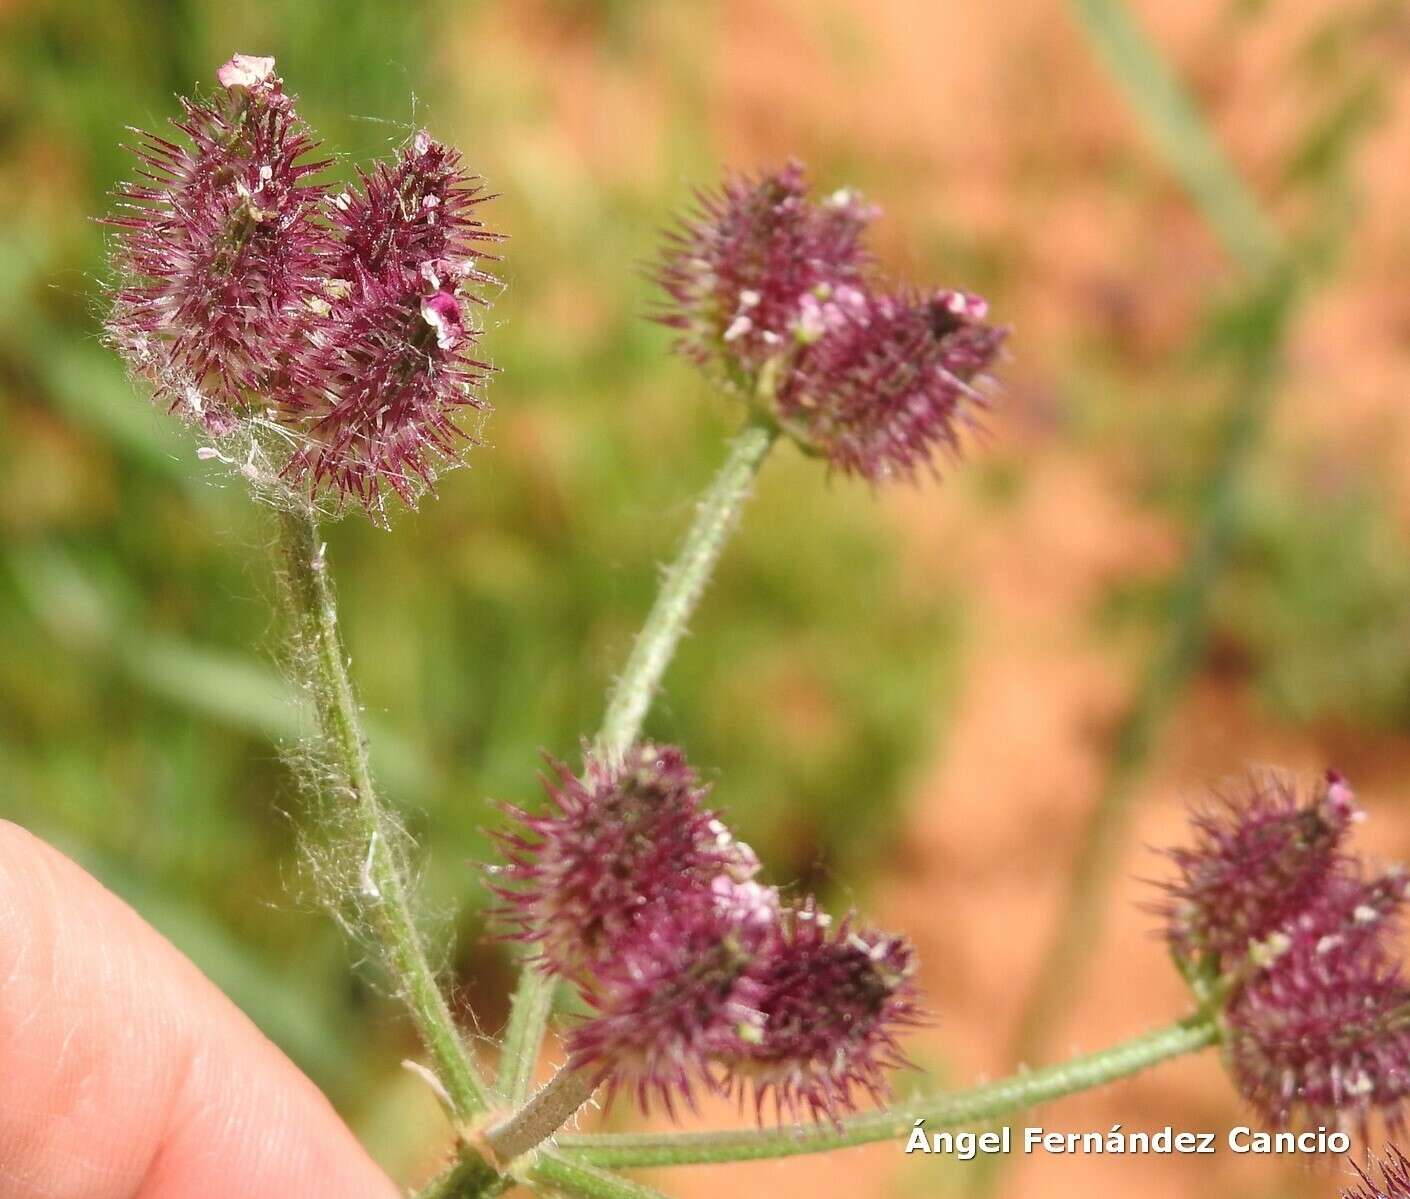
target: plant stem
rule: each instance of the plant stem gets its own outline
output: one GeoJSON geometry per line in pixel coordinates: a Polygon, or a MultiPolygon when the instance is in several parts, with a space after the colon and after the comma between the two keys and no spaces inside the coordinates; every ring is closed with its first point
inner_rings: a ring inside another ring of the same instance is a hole
{"type": "Polygon", "coordinates": [[[526,1103],[506,1119],[492,1126],[485,1132],[484,1137],[496,1160],[502,1163],[509,1163],[535,1147],[551,1136],[570,1119],[590,1098],[601,1076],[597,1073],[572,1069],[565,1065],[526,1103]]]}
{"type": "MultiPolygon", "coordinates": [[[[664,575],[662,585],[623,670],[611,690],[603,723],[595,743],[598,754],[617,761],[637,739],[649,705],[695,610],[778,432],[773,426],[751,420],[732,440],[725,461],[697,505],[695,517],[676,557],[664,575]]],[[[531,965],[523,969],[511,1008],[509,1041],[502,1059],[500,1089],[507,1099],[506,1076],[521,1102],[538,1055],[551,1005],[548,994],[553,984],[531,965]]],[[[562,1115],[559,1125],[590,1097],[591,1089],[580,1076],[572,1079],[573,1085],[583,1092],[576,1105],[562,1115]]],[[[537,1141],[518,1148],[521,1137],[511,1138],[518,1155],[537,1141]]],[[[563,1091],[553,1093],[557,1099],[568,1093],[566,1078],[563,1091]]],[[[558,1124],[542,1133],[551,1135],[558,1124]]]]}
{"type": "Polygon", "coordinates": [[[524,1174],[525,1181],[554,1193],[582,1199],[666,1199],[660,1191],[578,1161],[573,1161],[553,1152],[545,1152],[538,1155],[532,1166],[524,1174]]]}
{"type": "Polygon", "coordinates": [[[839,1128],[824,1124],[775,1129],[748,1128],[729,1131],[688,1134],[630,1134],[559,1137],[557,1150],[572,1161],[604,1167],[657,1167],[752,1160],[832,1151],[870,1143],[905,1138],[921,1120],[933,1129],[980,1124],[1051,1100],[1097,1087],[1215,1043],[1220,1035],[1214,1018],[1202,1013],[1175,1024],[1070,1061],[967,1090],[945,1094],[908,1105],[850,1118],[839,1128]]]}
{"type": "Polygon", "coordinates": [[[497,1088],[503,1104],[517,1109],[524,1104],[530,1093],[535,1065],[544,1029],[551,1012],[556,984],[554,980],[545,976],[531,961],[524,961],[521,967],[515,992],[512,998],[509,1022],[501,1051],[497,1088]]]}
{"type": "Polygon", "coordinates": [[[610,760],[618,760],[637,739],[646,712],[750,492],[759,469],[778,433],[774,427],[751,421],[732,440],[726,460],[698,504],[695,517],[676,558],[666,572],[655,603],[610,694],[603,725],[596,742],[596,752],[610,760]]]}
{"type": "Polygon", "coordinates": [[[484,1144],[498,1166],[498,1172],[480,1158],[469,1158],[451,1167],[413,1199],[493,1199],[518,1180],[567,1194],[612,1199],[642,1199],[659,1193],[584,1164],[569,1162],[546,1147],[529,1157],[523,1157],[538,1148],[580,1108],[595,1088],[596,1076],[563,1069],[514,1115],[483,1134],[484,1144]]]}
{"type": "Polygon", "coordinates": [[[492,1199],[518,1184],[512,1176],[498,1174],[482,1159],[475,1157],[459,1161],[424,1188],[415,1192],[411,1199],[492,1199]]]}
{"type": "Polygon", "coordinates": [[[323,743],[323,764],[334,774],[348,806],[344,815],[353,834],[356,863],[348,862],[350,875],[357,878],[357,897],[388,969],[426,1047],[455,1116],[463,1122],[489,1106],[489,1094],[459,1034],[428,960],[412,912],[398,849],[399,827],[381,804],[372,779],[361,721],[338,632],[336,606],[313,509],[303,506],[279,511],[278,520],[286,592],[298,645],[299,663],[306,671],[323,743]]]}

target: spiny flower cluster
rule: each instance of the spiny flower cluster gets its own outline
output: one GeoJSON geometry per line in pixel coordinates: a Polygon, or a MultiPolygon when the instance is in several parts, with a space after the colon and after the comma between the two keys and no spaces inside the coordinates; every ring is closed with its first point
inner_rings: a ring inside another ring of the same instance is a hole
{"type": "Polygon", "coordinates": [[[1373,1114],[1395,1122],[1410,1091],[1410,989],[1404,982],[1393,938],[1410,881],[1402,869],[1373,872],[1344,845],[1352,825],[1363,816],[1342,776],[1330,771],[1318,791],[1303,797],[1289,778],[1274,773],[1249,778],[1241,795],[1221,797],[1214,808],[1195,816],[1195,847],[1171,852],[1180,876],[1167,886],[1166,933],[1187,977],[1206,980],[1222,1002],[1227,1062],[1241,1092],[1269,1123],[1366,1123],[1373,1114]]]}
{"type": "Polygon", "coordinates": [[[324,190],[308,178],[329,164],[308,159],[316,146],[273,72],[273,60],[238,56],[220,70],[221,92],[207,103],[181,99],[184,117],[172,120],[184,143],[133,129],[143,181],[121,189],[119,211],[106,222],[121,231],[113,258],[121,283],[108,324],[111,339],[136,371],[150,379],[161,397],[217,432],[225,431],[253,401],[253,393],[281,368],[291,340],[288,331],[306,326],[325,244],[318,213],[324,190]]]}
{"type": "Polygon", "coordinates": [[[518,827],[500,836],[506,858],[496,886],[508,935],[537,945],[541,968],[575,983],[594,1014],[574,1027],[567,1039],[571,1063],[635,1094],[642,1105],[690,1100],[697,1085],[719,1092],[753,1090],[759,1112],[771,1097],[777,1113],[832,1118],[856,1105],[856,1091],[882,1096],[885,1070],[902,1062],[895,1036],[919,1018],[913,990],[914,955],[906,941],[856,926],[851,917],[835,925],[811,899],[791,905],[757,879],[760,863],[705,804],[708,793],[677,748],[640,745],[614,765],[590,757],[580,779],[559,762],[545,784],[552,807],[537,816],[510,808],[518,827]]]}
{"type": "Polygon", "coordinates": [[[483,302],[471,288],[493,281],[477,264],[477,244],[489,237],[470,213],[483,198],[464,173],[458,152],[418,132],[392,162],[361,174],[359,187],[332,196],[329,205],[333,235],[318,322],[297,355],[288,410],[308,439],[292,462],[292,471],[372,504],[383,480],[408,504],[414,500],[418,482],[428,486],[434,481],[433,462],[454,457],[462,431],[453,420],[459,408],[483,406],[476,388],[489,366],[469,354],[475,334],[467,325],[463,301],[483,302]]]}
{"type": "Polygon", "coordinates": [[[459,410],[485,406],[478,389],[488,368],[471,354],[476,337],[467,305],[482,302],[475,288],[492,281],[481,268],[484,242],[496,239],[472,215],[483,196],[453,150],[418,132],[392,162],[362,173],[356,186],[336,194],[310,178],[326,167],[268,58],[237,55],[219,70],[220,91],[204,101],[183,100],[176,141],[137,131],[141,181],[120,190],[118,211],[105,222],[119,231],[111,255],[119,282],[107,329],[111,341],[160,399],[219,439],[242,432],[269,455],[284,478],[313,492],[355,498],[376,514],[388,488],[410,504],[465,437],[454,420],[459,410]]]}
{"type": "Polygon", "coordinates": [[[914,476],[940,453],[955,454],[962,430],[985,400],[976,385],[996,359],[1007,332],[987,323],[987,303],[965,292],[907,290],[877,279],[861,238],[879,211],[848,189],[811,201],[800,163],[761,177],[729,179],[718,192],[698,195],[697,210],[669,235],[655,276],[667,299],[659,320],[678,331],[677,350],[741,392],[808,451],[825,457],[838,469],[873,481],[914,476]]]}

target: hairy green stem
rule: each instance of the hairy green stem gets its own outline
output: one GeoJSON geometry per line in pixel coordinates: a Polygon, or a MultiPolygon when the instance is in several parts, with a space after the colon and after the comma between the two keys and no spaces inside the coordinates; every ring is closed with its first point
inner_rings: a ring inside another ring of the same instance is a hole
{"type": "Polygon", "coordinates": [[[1095,1088],[1216,1043],[1220,1034],[1214,1018],[1204,1013],[1085,1056],[981,1086],[850,1118],[839,1128],[826,1124],[776,1129],[749,1128],[720,1132],[676,1134],[630,1134],[559,1137],[557,1151],[572,1161],[603,1167],[658,1167],[751,1160],[826,1152],[875,1142],[904,1139],[919,1123],[934,1129],[985,1123],[1054,1099],[1095,1088]]]}
{"type": "MultiPolygon", "coordinates": [[[[658,595],[623,670],[611,690],[603,723],[595,744],[597,752],[609,760],[619,759],[635,742],[652,699],[695,610],[778,432],[773,426],[752,420],[732,439],[726,459],[697,505],[696,515],[676,557],[665,573],[658,595]]],[[[507,1098],[506,1071],[521,1101],[539,1051],[551,1004],[546,994],[554,985],[533,967],[523,969],[511,1008],[510,1037],[501,1065],[500,1090],[507,1098]]],[[[564,1080],[564,1089],[533,1101],[540,1104],[581,1090],[579,1102],[542,1136],[549,1135],[591,1096],[591,1088],[579,1074],[564,1080]]],[[[533,1144],[519,1148],[521,1138],[516,1135],[511,1142],[521,1153],[533,1144]]],[[[550,1110],[544,1106],[533,1116],[540,1118],[550,1110]]]]}
{"type": "Polygon", "coordinates": [[[673,563],[666,572],[655,603],[610,694],[603,725],[596,742],[597,753],[610,760],[619,759],[636,740],[651,701],[695,609],[777,433],[774,427],[751,421],[732,440],[726,460],[698,504],[694,520],[673,563]]]}
{"type": "Polygon", "coordinates": [[[575,1070],[565,1066],[526,1103],[506,1119],[490,1127],[483,1136],[496,1161],[508,1163],[528,1152],[550,1137],[569,1120],[591,1097],[600,1075],[592,1072],[575,1070]]]}
{"type": "Polygon", "coordinates": [[[539,1154],[529,1168],[522,1172],[522,1178],[536,1189],[580,1199],[666,1199],[660,1191],[582,1162],[572,1160],[551,1151],[539,1154]]]}
{"type": "Polygon", "coordinates": [[[353,833],[356,864],[349,863],[350,872],[357,880],[357,899],[400,996],[406,1004],[457,1118],[466,1121],[489,1106],[489,1094],[458,1032],[447,1003],[427,959],[411,907],[398,844],[400,829],[381,804],[372,778],[360,716],[338,631],[336,605],[314,510],[305,506],[281,510],[278,517],[285,590],[321,733],[324,764],[334,775],[346,811],[341,813],[353,833]]]}
{"type": "Polygon", "coordinates": [[[521,966],[518,982],[511,1002],[510,1016],[501,1052],[497,1087],[501,1101],[512,1108],[520,1108],[529,1096],[540,1043],[552,1008],[556,984],[555,980],[547,977],[530,961],[524,961],[521,966]]]}

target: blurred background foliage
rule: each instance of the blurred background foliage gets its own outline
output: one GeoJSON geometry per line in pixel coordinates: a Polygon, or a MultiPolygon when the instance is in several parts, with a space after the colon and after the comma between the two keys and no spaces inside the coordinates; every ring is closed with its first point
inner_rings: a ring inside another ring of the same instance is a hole
{"type": "MultiPolygon", "coordinates": [[[[298,712],[272,666],[267,517],[131,384],[100,343],[105,196],[132,165],[118,145],[124,124],[154,128],[234,50],[271,54],[346,175],[421,124],[458,145],[500,196],[484,212],[510,239],[484,346],[499,369],[485,446],[388,535],[351,516],[329,531],[345,626],[382,776],[423,848],[423,887],[462,999],[491,1034],[503,1019],[508,963],[483,935],[481,875],[496,800],[534,803],[540,751],[571,758],[600,717],[603,695],[737,415],[669,354],[642,270],[669,215],[721,169],[805,155],[822,187],[853,181],[886,205],[882,255],[907,274],[983,290],[1019,328],[1009,392],[973,468],[888,504],[784,450],[770,466],[648,725],[652,735],[685,743],[776,878],[860,899],[904,854],[977,640],[992,616],[971,572],[972,526],[1023,507],[1041,454],[1093,459],[1134,510],[1175,531],[1196,517],[1228,394],[1252,343],[1228,317],[1245,310],[1197,216],[1151,158],[1103,81],[1045,107],[1072,63],[1093,70],[1060,5],[999,54],[1000,113],[937,108],[900,88],[909,21],[925,23],[928,4],[579,0],[397,5],[341,0],[229,5],[212,0],[12,0],[0,5],[0,764],[0,810],[72,853],[178,943],[324,1087],[390,1169],[405,1170],[425,1149],[423,1128],[405,1119],[407,1029],[321,911],[291,833],[300,801],[275,748],[296,732],[298,712]],[[1043,113],[1051,128],[1014,122],[1013,112],[1043,113]]],[[[1279,422],[1246,483],[1230,567],[1214,588],[1207,675],[1255,696],[1264,720],[1311,733],[1327,723],[1402,736],[1410,725],[1410,540],[1401,442],[1362,420],[1356,446],[1328,444],[1316,420],[1279,422]]],[[[1336,276],[1371,214],[1357,149],[1404,109],[1394,84],[1410,39],[1401,5],[1242,2],[1202,3],[1172,23],[1182,68],[1211,107],[1238,83],[1245,46],[1277,77],[1292,113],[1236,114],[1226,126],[1317,288],[1336,276]]],[[[1170,554],[1103,575],[1082,626],[1131,670],[1168,615],[1170,554]]],[[[1292,400],[1359,369],[1336,340],[1288,358],[1292,400]]],[[[940,6],[961,41],[1003,22],[989,6],[940,6]]],[[[1403,354],[1367,386],[1403,386],[1403,354]]]]}

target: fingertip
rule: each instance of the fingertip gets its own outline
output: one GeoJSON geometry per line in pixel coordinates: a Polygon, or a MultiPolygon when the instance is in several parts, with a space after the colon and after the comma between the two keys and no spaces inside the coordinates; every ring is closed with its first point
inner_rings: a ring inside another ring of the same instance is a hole
{"type": "Polygon", "coordinates": [[[365,1154],[322,1094],[197,969],[128,907],[68,859],[18,825],[0,820],[0,1152],[0,1195],[63,1199],[255,1199],[273,1195],[349,1199],[392,1199],[397,1190],[365,1154]]]}

